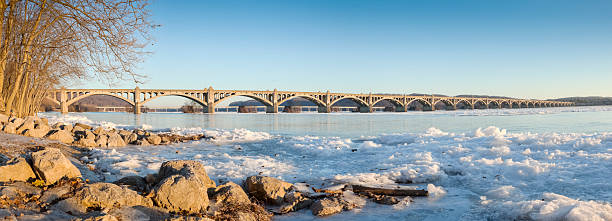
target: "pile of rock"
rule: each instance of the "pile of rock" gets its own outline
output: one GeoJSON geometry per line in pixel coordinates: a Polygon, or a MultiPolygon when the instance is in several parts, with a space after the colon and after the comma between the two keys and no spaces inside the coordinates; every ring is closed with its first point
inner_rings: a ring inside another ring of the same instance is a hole
{"type": "Polygon", "coordinates": [[[0,128],[2,132],[40,138],[46,138],[67,144],[90,148],[95,147],[122,147],[130,144],[135,145],[163,145],[194,140],[199,140],[205,138],[203,134],[190,136],[185,136],[167,133],[155,134],[148,131],[137,129],[133,131],[113,129],[107,130],[101,127],[92,128],[92,126],[80,123],[73,124],[57,123],[50,126],[47,119],[29,116],[24,118],[8,117],[5,115],[0,114],[0,128]]]}

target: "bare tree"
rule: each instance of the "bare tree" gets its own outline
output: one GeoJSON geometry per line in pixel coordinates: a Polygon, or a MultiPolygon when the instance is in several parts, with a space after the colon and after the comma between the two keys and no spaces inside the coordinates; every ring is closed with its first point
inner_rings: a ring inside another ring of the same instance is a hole
{"type": "Polygon", "coordinates": [[[109,81],[129,79],[138,82],[143,76],[134,72],[135,65],[141,62],[145,52],[145,47],[150,41],[150,31],[153,27],[149,20],[148,1],[144,0],[0,0],[0,10],[2,14],[0,22],[0,109],[6,113],[18,116],[31,115],[38,111],[38,105],[48,90],[65,81],[95,76],[109,81]]]}

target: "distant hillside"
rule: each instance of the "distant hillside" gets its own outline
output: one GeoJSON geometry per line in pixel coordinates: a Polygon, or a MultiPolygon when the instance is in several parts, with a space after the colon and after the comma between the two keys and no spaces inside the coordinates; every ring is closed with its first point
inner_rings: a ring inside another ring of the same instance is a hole
{"type": "Polygon", "coordinates": [[[555,99],[551,99],[549,100],[553,101],[574,102],[576,106],[587,106],[608,105],[612,105],[612,97],[588,96],[590,97],[571,97],[555,99]]]}

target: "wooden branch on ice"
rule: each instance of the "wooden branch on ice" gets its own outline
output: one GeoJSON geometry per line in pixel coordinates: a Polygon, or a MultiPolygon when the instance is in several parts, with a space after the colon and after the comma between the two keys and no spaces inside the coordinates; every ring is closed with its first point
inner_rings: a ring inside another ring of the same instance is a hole
{"type": "Polygon", "coordinates": [[[401,189],[389,189],[370,187],[363,186],[357,185],[352,185],[353,191],[355,193],[370,193],[378,195],[399,196],[428,196],[428,191],[424,190],[401,189]]]}

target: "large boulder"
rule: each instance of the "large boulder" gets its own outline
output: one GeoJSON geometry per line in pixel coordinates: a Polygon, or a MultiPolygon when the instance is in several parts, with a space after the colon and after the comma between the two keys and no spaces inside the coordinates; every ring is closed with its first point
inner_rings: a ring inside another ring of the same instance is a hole
{"type": "Polygon", "coordinates": [[[134,133],[130,133],[129,135],[122,137],[124,138],[124,142],[127,144],[132,144],[138,140],[138,135],[134,133]]]}
{"type": "Polygon", "coordinates": [[[36,177],[32,169],[26,159],[20,157],[12,159],[5,164],[0,166],[0,182],[19,181],[27,181],[32,178],[36,178],[36,177]]]}
{"type": "Polygon", "coordinates": [[[286,194],[284,199],[285,203],[279,208],[279,212],[282,213],[287,213],[296,211],[309,207],[313,202],[314,201],[307,197],[303,194],[300,192],[292,191],[286,194]]]}
{"type": "Polygon", "coordinates": [[[110,147],[122,147],[126,145],[122,137],[117,133],[109,133],[109,137],[107,142],[107,146],[110,147]]]}
{"type": "Polygon", "coordinates": [[[91,130],[92,128],[92,126],[85,124],[79,123],[75,123],[75,125],[73,126],[77,127],[77,126],[82,128],[86,130],[91,130]]]}
{"type": "Polygon", "coordinates": [[[237,185],[237,183],[229,182],[221,185],[216,188],[212,197],[216,202],[217,205],[226,205],[235,206],[245,205],[252,204],[248,196],[244,191],[241,186],[237,185]]]}
{"type": "Polygon", "coordinates": [[[77,177],[81,177],[80,171],[63,155],[59,149],[55,148],[47,148],[44,150],[38,151],[31,154],[32,160],[32,165],[35,172],[40,178],[44,180],[48,185],[53,184],[60,179],[64,177],[73,178],[77,177]]]}
{"type": "Polygon", "coordinates": [[[284,199],[286,193],[290,190],[293,185],[289,183],[270,177],[262,176],[252,176],[247,178],[246,183],[247,190],[249,194],[269,204],[281,205],[284,199]]]}
{"type": "Polygon", "coordinates": [[[122,187],[111,183],[95,183],[87,185],[76,191],[74,198],[79,204],[86,208],[99,208],[106,209],[124,207],[139,206],[152,207],[153,205],[151,200],[140,195],[136,192],[126,187],[122,187]]]}
{"type": "Polygon", "coordinates": [[[96,142],[95,143],[95,139],[91,138],[87,138],[83,137],[74,143],[75,144],[82,147],[94,147],[98,146],[96,142]]]}
{"type": "Polygon", "coordinates": [[[159,171],[158,175],[158,179],[165,179],[165,178],[176,174],[185,176],[189,175],[194,176],[201,181],[203,185],[207,188],[214,188],[216,185],[214,181],[209,178],[204,167],[200,162],[191,160],[176,160],[172,161],[167,161],[162,164],[159,171]]]}
{"type": "Polygon", "coordinates": [[[52,130],[47,136],[48,139],[55,140],[59,141],[63,143],[70,144],[74,141],[74,138],[72,133],[66,130],[52,130]]]}
{"type": "Polygon", "coordinates": [[[79,126],[74,126],[71,131],[72,133],[83,132],[81,131],[85,131],[87,130],[79,126]]]}
{"type": "Polygon", "coordinates": [[[17,127],[16,123],[10,122],[5,125],[4,126],[2,131],[5,133],[14,134],[16,133],[16,129],[17,127]]]}
{"type": "Polygon", "coordinates": [[[159,182],[155,187],[155,193],[154,200],[157,206],[168,209],[170,212],[183,213],[188,213],[192,214],[197,213],[205,213],[209,204],[207,189],[197,177],[195,174],[181,175],[172,175],[159,182]]]}

